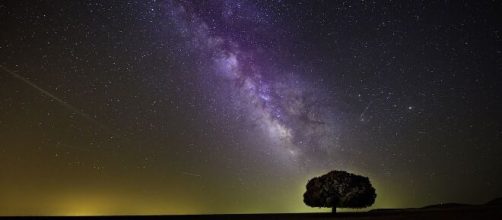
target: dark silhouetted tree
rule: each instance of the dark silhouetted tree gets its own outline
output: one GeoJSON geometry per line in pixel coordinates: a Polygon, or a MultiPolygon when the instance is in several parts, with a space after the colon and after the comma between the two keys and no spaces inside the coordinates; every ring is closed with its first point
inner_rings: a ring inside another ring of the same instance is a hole
{"type": "Polygon", "coordinates": [[[306,188],[308,190],[303,194],[305,204],[312,207],[325,207],[332,208],[332,212],[336,214],[336,208],[363,208],[371,206],[374,202],[376,197],[376,193],[369,180],[369,178],[353,174],[343,171],[332,171],[322,176],[316,177],[308,181],[306,188]]]}

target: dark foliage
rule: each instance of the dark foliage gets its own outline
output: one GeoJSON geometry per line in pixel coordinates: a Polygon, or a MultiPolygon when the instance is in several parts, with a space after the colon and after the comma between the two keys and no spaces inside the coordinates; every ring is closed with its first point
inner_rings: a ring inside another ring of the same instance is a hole
{"type": "Polygon", "coordinates": [[[304,203],[309,206],[314,207],[332,207],[334,212],[336,208],[362,208],[371,206],[374,202],[376,197],[376,193],[369,180],[369,178],[353,174],[343,171],[332,171],[322,176],[316,177],[308,181],[306,188],[308,189],[304,194],[304,203]]]}

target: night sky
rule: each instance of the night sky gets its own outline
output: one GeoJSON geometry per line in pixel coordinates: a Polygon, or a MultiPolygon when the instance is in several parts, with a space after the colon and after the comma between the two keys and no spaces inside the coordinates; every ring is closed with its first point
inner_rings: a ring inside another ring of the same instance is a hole
{"type": "Polygon", "coordinates": [[[482,203],[502,195],[502,54],[501,1],[280,1],[212,0],[190,1],[165,0],[125,1],[12,1],[0,1],[0,215],[189,214],[216,213],[313,212],[328,210],[310,208],[303,204],[302,197],[308,179],[333,170],[344,170],[369,177],[378,192],[374,208],[418,207],[441,202],[482,203]]]}

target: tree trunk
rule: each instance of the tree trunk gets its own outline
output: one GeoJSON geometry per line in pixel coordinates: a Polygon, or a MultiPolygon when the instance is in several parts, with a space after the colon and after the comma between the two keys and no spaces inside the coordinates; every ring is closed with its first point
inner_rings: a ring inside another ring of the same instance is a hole
{"type": "Polygon", "coordinates": [[[332,207],[332,214],[336,214],[336,207],[332,207]]]}

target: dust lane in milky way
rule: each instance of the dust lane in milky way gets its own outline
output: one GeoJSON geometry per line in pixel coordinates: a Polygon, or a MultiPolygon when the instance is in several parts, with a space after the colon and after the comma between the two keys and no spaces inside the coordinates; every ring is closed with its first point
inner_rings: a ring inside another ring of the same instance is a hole
{"type": "MultiPolygon", "coordinates": [[[[179,32],[187,41],[186,48],[197,55],[200,65],[199,69],[203,72],[202,80],[213,77],[223,77],[225,84],[213,85],[209,86],[229,86],[234,94],[220,94],[221,98],[230,100],[230,104],[246,109],[245,116],[253,123],[279,147],[294,160],[303,156],[307,159],[314,154],[320,155],[332,152],[337,146],[338,135],[333,115],[334,111],[322,101],[324,94],[320,91],[310,90],[309,83],[301,79],[301,73],[287,72],[280,68],[270,67],[264,62],[267,58],[257,58],[257,51],[261,50],[260,55],[267,55],[267,49],[260,46],[257,40],[243,35],[261,31],[257,27],[263,25],[274,26],[266,21],[267,17],[256,10],[256,6],[248,2],[236,2],[222,1],[213,3],[203,9],[207,11],[216,11],[212,16],[222,23],[214,23],[210,25],[200,16],[196,13],[197,5],[184,2],[171,1],[166,5],[169,10],[169,19],[174,22],[179,32]],[[232,29],[229,25],[246,30],[240,34],[224,33],[223,28],[232,29]],[[246,22],[235,22],[237,16],[246,22]],[[229,99],[234,95],[236,99],[229,99]]],[[[267,60],[273,63],[273,57],[267,60]]]]}

